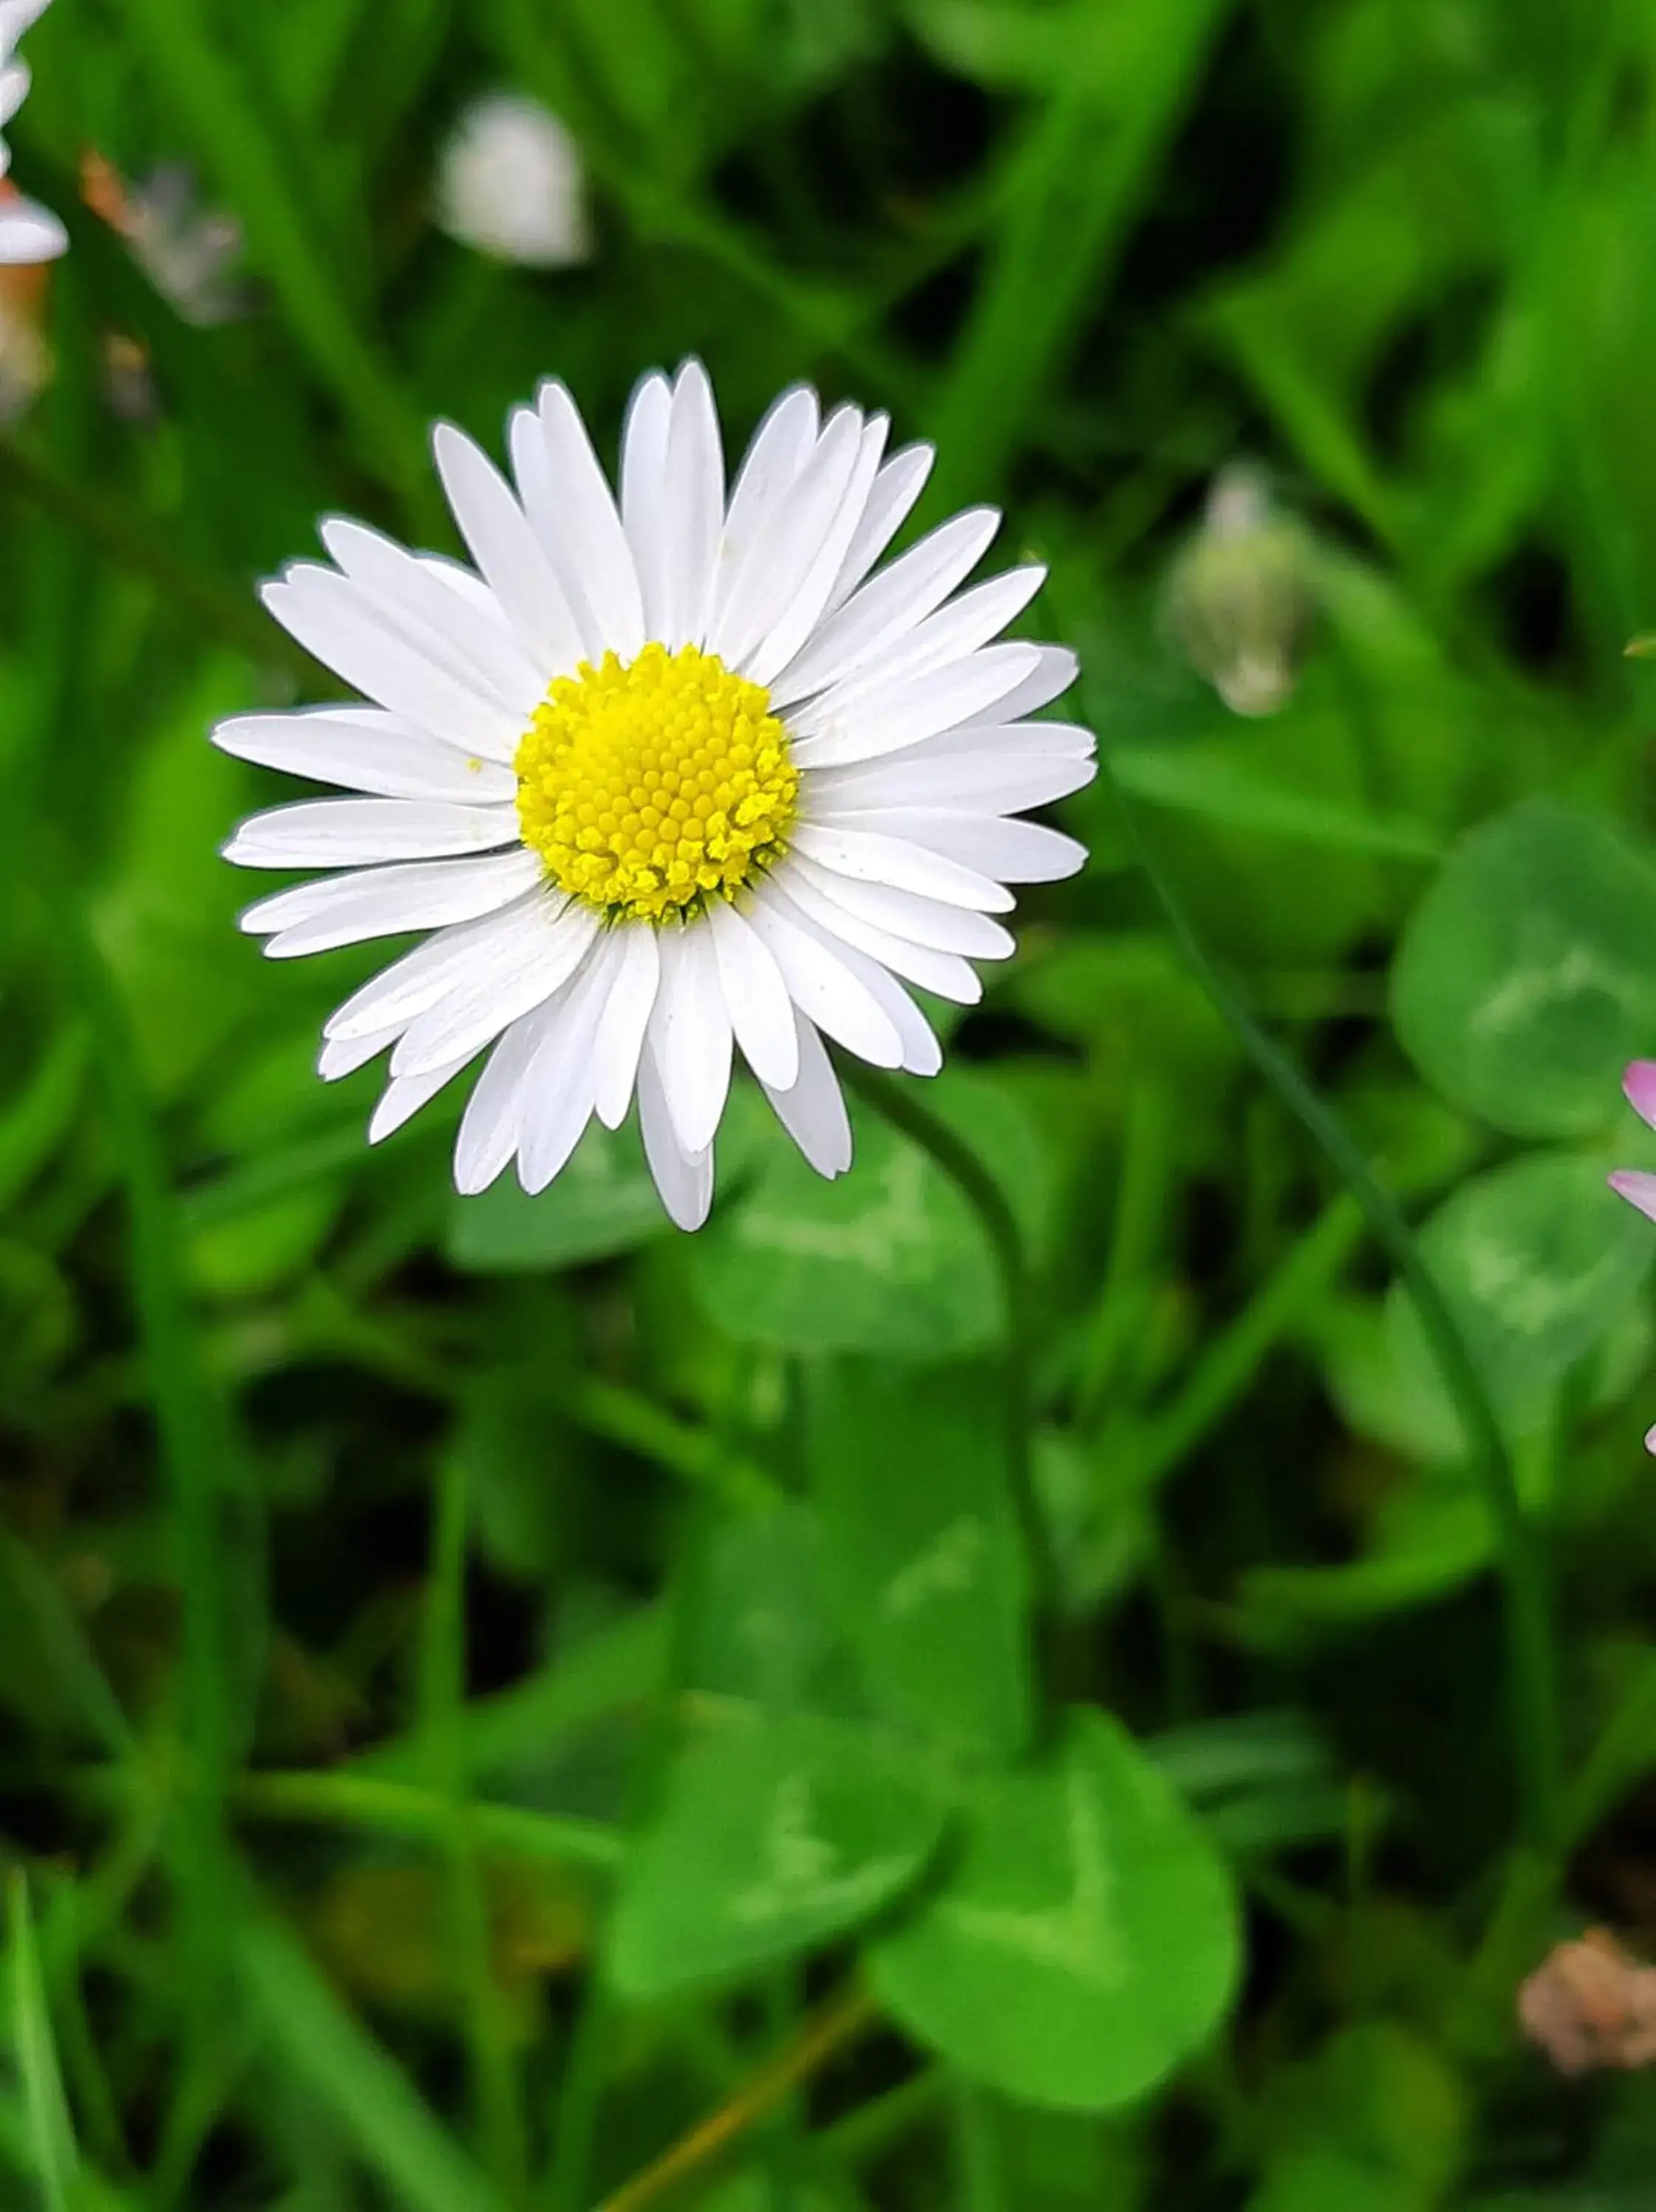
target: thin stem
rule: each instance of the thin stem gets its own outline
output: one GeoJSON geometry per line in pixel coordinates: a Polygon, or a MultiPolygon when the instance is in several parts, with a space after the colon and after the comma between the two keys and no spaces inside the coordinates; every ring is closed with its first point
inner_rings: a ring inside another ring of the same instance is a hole
{"type": "Polygon", "coordinates": [[[1483,1383],[1461,1331],[1404,1218],[1345,1128],[1258,1024],[1205,953],[1174,889],[1144,838],[1135,811],[1101,748],[1100,774],[1112,792],[1131,846],[1186,964],[1271,1087],[1327,1157],[1392,1261],[1419,1317],[1446,1387],[1457,1405],[1494,1533],[1506,1615],[1512,1731],[1525,1833],[1544,1850],[1558,1832],[1562,1787],[1561,1734],[1550,1595],[1542,1559],[1523,1510],[1510,1455],[1483,1383]]]}
{"type": "Polygon", "coordinates": [[[846,1082],[896,1130],[925,1152],[968,1199],[987,1236],[1001,1279],[1006,1324],[1004,1375],[1007,1406],[1009,1468],[1032,1568],[1043,1607],[1054,1604],[1060,1586],[1045,1517],[1034,1489],[1029,1448],[1033,1409],[1032,1347],[1034,1313],[1032,1281],[1022,1229],[1000,1187],[974,1151],[948,1122],[921,1102],[913,1085],[901,1085],[853,1060],[846,1068],[846,1082]]]}
{"type": "Polygon", "coordinates": [[[790,2099],[837,2056],[867,2033],[877,2017],[872,2002],[860,1988],[853,1986],[839,1992],[807,2021],[788,2046],[755,2073],[732,2097],[607,2199],[599,2212],[644,2212],[695,2176],[790,2099]]]}
{"type": "MultiPolygon", "coordinates": [[[[409,1784],[346,1773],[267,1771],[244,1775],[234,1788],[233,1802],[244,1814],[271,1820],[355,1827],[438,1843],[446,1841],[452,1822],[452,1807],[446,1798],[409,1784]]],[[[467,1808],[468,1824],[477,1842],[519,1856],[608,1871],[618,1865],[622,1846],[618,1832],[600,1824],[501,1805],[473,1802],[467,1808]]]]}

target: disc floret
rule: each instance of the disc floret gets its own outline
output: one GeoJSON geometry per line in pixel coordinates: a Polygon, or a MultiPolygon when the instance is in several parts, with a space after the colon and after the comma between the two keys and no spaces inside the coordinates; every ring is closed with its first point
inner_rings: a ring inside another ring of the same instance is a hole
{"type": "Polygon", "coordinates": [[[517,804],[523,841],[542,855],[549,879],[611,919],[664,922],[687,918],[712,897],[731,899],[783,854],[797,810],[799,774],[790,760],[787,735],[763,688],[730,672],[718,657],[687,645],[674,652],[652,642],[624,665],[613,651],[554,682],[516,751],[517,804]]]}

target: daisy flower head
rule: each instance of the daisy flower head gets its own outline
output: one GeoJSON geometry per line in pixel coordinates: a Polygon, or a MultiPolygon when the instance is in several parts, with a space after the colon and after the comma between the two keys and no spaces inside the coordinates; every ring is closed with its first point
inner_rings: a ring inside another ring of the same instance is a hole
{"type": "MultiPolygon", "coordinates": [[[[0,204],[0,266],[34,264],[58,258],[67,248],[68,235],[58,217],[6,185],[0,204]]],[[[0,131],[15,117],[31,87],[30,71],[15,52],[19,40],[44,12],[50,0],[0,0],[0,131]]],[[[0,179],[5,179],[9,166],[9,149],[0,136],[0,179]]]]}
{"type": "Polygon", "coordinates": [[[1086,857],[1073,839],[1016,816],[1090,781],[1094,738],[1071,723],[1025,719],[1069,688],[1077,664],[1062,647],[996,641],[1044,580],[1031,565],[961,590],[998,528],[993,510],[971,509],[878,566],[924,485],[933,454],[923,445],[887,453],[889,421],[792,387],[767,412],[728,489],[710,381],[695,361],[638,386],[623,430],[619,498],[613,495],[568,391],[551,381],[509,422],[514,488],[474,442],[446,423],[434,432],[435,465],[475,567],[410,552],[350,520],[322,525],[330,564],[295,563],[263,594],[277,621],[370,702],[235,718],[214,733],[227,751],[361,794],[284,805],[250,818],[226,850],[243,866],[339,871],[258,902],[242,921],[280,958],[416,930],[431,934],[350,997],[327,1022],[319,1073],[335,1079],[389,1051],[389,1081],[368,1133],[383,1139],[487,1052],[460,1124],[454,1165],[461,1192],[482,1190],[514,1159],[525,1190],[542,1190],[567,1162],[592,1116],[616,1129],[636,1096],[645,1153],[668,1212],[683,1228],[700,1226],[713,1200],[714,1144],[738,1048],[787,1132],[824,1176],[850,1166],[852,1131],[824,1038],[878,1067],[935,1073],[942,1048],[907,983],[969,1005],[981,995],[973,961],[1009,955],[1010,884],[1067,877],[1086,857]]]}
{"type": "MultiPolygon", "coordinates": [[[[1647,1124],[1656,1129],[1656,1061],[1639,1060],[1629,1063],[1623,1078],[1623,1091],[1629,1103],[1647,1124]]],[[[1647,1218],[1656,1222],[1656,1172],[1620,1169],[1608,1177],[1611,1188],[1647,1218]]],[[[1645,1435],[1646,1449],[1656,1455],[1656,1425],[1645,1435]]]]}

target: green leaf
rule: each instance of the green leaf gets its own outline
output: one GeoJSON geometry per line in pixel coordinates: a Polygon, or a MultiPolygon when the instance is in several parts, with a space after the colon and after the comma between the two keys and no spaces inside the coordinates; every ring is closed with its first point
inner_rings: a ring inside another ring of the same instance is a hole
{"type": "Polygon", "coordinates": [[[682,1601],[679,1628],[681,1669],[686,1686],[702,1695],[743,1702],[774,1717],[804,1708],[846,1714],[857,1709],[856,1684],[828,1605],[825,1585],[822,1534],[817,1517],[803,1505],[790,1501],[774,1511],[719,1520],[693,1562],[682,1601]]]}
{"type": "Polygon", "coordinates": [[[1149,2130],[1140,2114],[1098,2116],[1059,2112],[1007,2102],[994,2106],[1016,2212],[1134,2212],[1153,2203],[1149,2130]]]}
{"type": "Polygon", "coordinates": [[[313,1258],[334,1224],[344,1197],[342,1184],[336,1179],[295,1190],[226,1218],[195,1227],[190,1239],[189,1261],[193,1280],[208,1293],[226,1299],[246,1298],[276,1290],[300,1273],[313,1258]]]}
{"type": "Polygon", "coordinates": [[[34,2170],[46,2212],[70,2212],[78,2193],[80,2160],[59,2068],[26,1879],[16,1871],[8,1880],[6,1905],[10,2036],[23,2088],[29,2142],[34,2170]]]}
{"type": "Polygon", "coordinates": [[[1002,1777],[985,1789],[946,1886],[874,1949],[871,1967],[875,1991],[900,2022],[972,2075],[1032,2105],[1101,2111],[1132,2101],[1162,2080],[1209,2037],[1231,2000],[1240,1962],[1237,1909],[1228,1874],[1194,1817],[1115,1720],[1095,1711],[1075,1715],[1059,1754],[1044,1768],[1002,1777]]]}
{"type": "Polygon", "coordinates": [[[218,714],[245,704],[245,678],[234,664],[210,660],[137,756],[122,821],[118,865],[93,902],[92,927],[132,1019],[150,1087],[167,1103],[185,1092],[236,1030],[284,986],[234,934],[234,915],[246,892],[217,849],[246,798],[249,781],[242,765],[205,744],[203,731],[218,714]]]}
{"type": "Polygon", "coordinates": [[[994,1373],[981,1367],[915,1373],[871,1363],[846,1363],[820,1377],[810,1397],[809,1447],[834,1596],[877,1700],[896,1719],[928,1729],[951,1749],[996,1759],[1013,1756],[1028,1741],[1033,1700],[1028,1667],[1027,1564],[1009,1481],[1007,1412],[994,1373]]]}
{"type": "MultiPolygon", "coordinates": [[[[773,2183],[763,2172],[752,2172],[735,2177],[702,2199],[703,2212],[773,2212],[777,2198],[773,2183]]],[[[803,2190],[791,2190],[787,2199],[791,2212],[835,2212],[836,2200],[828,2193],[807,2184],[803,2190]]]]}
{"type": "Polygon", "coordinates": [[[926,1358],[977,1349],[992,1340],[1003,1325],[998,1284],[987,1241],[965,1196],[926,1154],[869,1112],[853,1113],[858,1157],[851,1173],[830,1183],[821,1179],[779,1132],[758,1149],[754,1182],[744,1194],[719,1210],[687,1254],[691,1275],[710,1316],[738,1340],[798,1352],[865,1351],[926,1358]]]}
{"type": "Polygon", "coordinates": [[[1250,2200],[1247,2212],[1326,2212],[1335,2205],[1341,2212],[1430,2212],[1437,2199],[1426,2197],[1407,2181],[1374,2169],[1347,2151],[1319,2146],[1285,2158],[1250,2200]]]}
{"type": "Polygon", "coordinates": [[[737,1723],[684,1752],[670,1771],[664,1805],[630,1853],[617,1899],[607,1963],[615,1984],[626,1997],[650,2002],[698,1983],[734,1978],[798,1954],[870,1918],[916,1881],[941,1839],[942,1808],[913,1784],[911,1761],[876,1736],[818,1717],[801,1714],[770,1722],[737,1723]]]}
{"type": "Polygon", "coordinates": [[[634,1132],[610,1133],[594,1122],[549,1188],[535,1197],[527,1196],[508,1174],[477,1196],[455,1198],[449,1216],[446,1248],[450,1260],[461,1269],[478,1273],[539,1272],[616,1256],[652,1241],[670,1226],[643,1159],[634,1132]]]}
{"type": "Polygon", "coordinates": [[[1283,2138],[1247,2212],[1434,2212],[1453,2182],[1460,2158],[1465,2118],[1464,2090],[1435,2049],[1403,2028],[1376,2021],[1345,2030],[1278,2091],[1288,2116],[1283,2138]]]}
{"type": "Polygon", "coordinates": [[[1402,1042],[1422,1073],[1450,1098],[1510,1134],[1556,1138],[1605,1127],[1619,1109],[1618,1079],[1625,1061],[1648,1047],[1656,1027],[1656,867],[1607,825],[1550,801],[1531,801],[1477,831],[1454,852],[1409,925],[1392,975],[1393,1015],[1402,1042]]]}
{"type": "MultiPolygon", "coordinates": [[[[1458,1319],[1495,1407],[1514,1434],[1534,1426],[1545,1410],[1550,1388],[1612,1327],[1637,1295],[1656,1255],[1648,1225],[1609,1190],[1598,1161],[1569,1154],[1543,1153],[1503,1164],[1467,1182],[1434,1214],[1421,1232],[1421,1249],[1458,1319]]],[[[1388,1321],[1395,1357],[1409,1401],[1442,1407],[1432,1427],[1457,1442],[1460,1432],[1411,1301],[1396,1284],[1388,1297],[1388,1321]]]]}
{"type": "MultiPolygon", "coordinates": [[[[1337,851],[1416,860],[1435,860],[1441,848],[1429,826],[1404,817],[1387,814],[1277,782],[1260,770],[1228,732],[1204,743],[1174,748],[1132,747],[1113,751],[1111,761],[1121,782],[1132,794],[1150,803],[1204,815],[1240,830],[1337,851]]],[[[1338,735],[1331,716],[1331,736],[1338,735]]]]}

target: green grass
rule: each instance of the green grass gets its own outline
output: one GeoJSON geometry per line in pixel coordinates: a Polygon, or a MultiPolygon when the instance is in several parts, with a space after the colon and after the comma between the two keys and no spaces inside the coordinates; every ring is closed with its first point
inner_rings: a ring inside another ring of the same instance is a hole
{"type": "Polygon", "coordinates": [[[31,35],[15,173],[75,234],[37,305],[54,374],[0,438],[0,2203],[45,2212],[1635,2212],[1656,2192],[1656,2093],[1647,2073],[1567,2082],[1518,2033],[1515,1991],[1555,1941],[1600,1921],[1653,1951],[1656,1528],[1642,1432],[1656,1417],[1655,1237],[1602,1188],[1606,1169],[1656,1161],[1617,1087],[1627,1059],[1656,1054],[1651,665],[1624,649],[1656,623],[1656,5],[1623,0],[59,0],[31,35]],[[564,377],[608,457],[635,378],[697,352],[715,377],[731,449],[796,378],[940,447],[920,524],[985,499],[1007,510],[998,557],[1049,564],[1029,633],[1072,643],[1107,772],[1059,812],[1091,866],[1020,901],[1018,952],[955,1031],[937,1082],[857,1085],[858,1169],[822,1187],[737,1095],[709,1228],[680,1238],[642,1185],[634,1134],[591,1139],[544,1199],[452,1197],[446,1101],[371,1153],[373,1076],[315,1081],[318,1027],[378,956],[265,964],[234,921],[257,890],[216,856],[238,817],[288,792],[205,743],[221,715],[328,696],[253,594],[336,512],[455,553],[424,441],[444,416],[499,449],[507,406],[564,377]],[[580,145],[597,241],[586,266],[536,275],[473,255],[429,219],[441,145],[470,94],[504,83],[555,107],[580,145]],[[79,198],[87,149],[132,179],[179,160],[246,238],[245,313],[191,324],[79,198]],[[1256,467],[1284,530],[1190,553],[1216,479],[1256,467]],[[1290,694],[1254,720],[1222,703],[1215,653],[1284,649],[1290,694]]]}

